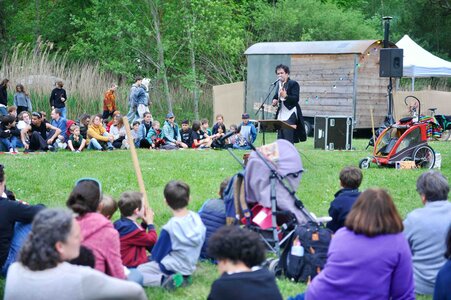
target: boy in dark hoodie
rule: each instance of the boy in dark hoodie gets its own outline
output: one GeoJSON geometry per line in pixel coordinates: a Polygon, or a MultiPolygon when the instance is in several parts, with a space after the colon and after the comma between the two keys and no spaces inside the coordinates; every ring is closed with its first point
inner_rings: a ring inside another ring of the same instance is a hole
{"type": "Polygon", "coordinates": [[[129,268],[136,268],[138,265],[149,262],[147,251],[151,251],[157,240],[157,234],[153,225],[154,217],[154,213],[150,207],[145,208],[143,204],[143,197],[142,193],[136,192],[126,192],[121,195],[118,205],[122,218],[113,223],[115,228],[119,233],[120,237],[120,248],[123,265],[129,268]],[[138,219],[142,220],[141,224],[137,223],[138,219]]]}
{"type": "Polygon", "coordinates": [[[143,286],[161,286],[170,290],[182,286],[182,284],[189,284],[191,280],[191,275],[195,270],[202,246],[204,242],[206,229],[197,213],[188,210],[190,188],[186,183],[179,181],[171,181],[165,186],[164,193],[164,197],[166,203],[172,211],[173,217],[163,226],[158,240],[152,251],[151,262],[138,266],[138,270],[144,277],[143,286]]]}
{"type": "MultiPolygon", "coordinates": [[[[5,151],[9,151],[9,153],[17,153],[17,146],[20,139],[20,130],[16,126],[15,117],[9,115],[5,116],[1,119],[0,130],[0,140],[1,144],[5,149],[5,151]]],[[[1,145],[0,148],[1,150],[1,145]]]]}
{"type": "Polygon", "coordinates": [[[341,171],[339,176],[341,188],[335,195],[335,199],[331,202],[329,210],[329,214],[332,219],[333,220],[327,223],[327,228],[328,228],[335,232],[343,226],[347,215],[351,209],[354,203],[360,194],[358,189],[362,181],[363,176],[361,170],[355,167],[344,167],[341,171]]]}

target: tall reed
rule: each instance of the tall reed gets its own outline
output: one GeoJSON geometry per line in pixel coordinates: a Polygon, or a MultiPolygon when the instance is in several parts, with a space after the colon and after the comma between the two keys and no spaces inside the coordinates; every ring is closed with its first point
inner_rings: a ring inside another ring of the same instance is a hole
{"type": "MultiPolygon", "coordinates": [[[[10,86],[8,92],[9,99],[7,104],[12,105],[12,99],[16,84],[20,83],[24,85],[31,98],[34,110],[41,110],[50,112],[49,98],[56,81],[62,80],[68,95],[67,107],[69,119],[77,119],[81,113],[93,114],[102,112],[103,106],[103,95],[113,82],[120,83],[119,76],[110,73],[102,72],[100,64],[80,61],[70,62],[66,54],[52,51],[52,45],[43,43],[38,54],[30,45],[18,44],[12,49],[9,54],[3,57],[0,69],[0,80],[7,77],[10,81],[10,86]]],[[[194,119],[194,102],[191,92],[173,82],[169,88],[174,100],[174,112],[179,119],[194,119]]],[[[164,98],[158,83],[154,83],[155,88],[150,91],[152,103],[151,110],[156,119],[163,120],[168,110],[167,102],[164,98]]],[[[199,116],[212,120],[212,95],[211,88],[203,88],[200,99],[199,108],[199,116]]],[[[128,110],[128,96],[133,79],[129,79],[128,84],[120,85],[117,91],[117,107],[125,115],[128,110]]],[[[147,74],[142,74],[144,78],[147,74]]]]}

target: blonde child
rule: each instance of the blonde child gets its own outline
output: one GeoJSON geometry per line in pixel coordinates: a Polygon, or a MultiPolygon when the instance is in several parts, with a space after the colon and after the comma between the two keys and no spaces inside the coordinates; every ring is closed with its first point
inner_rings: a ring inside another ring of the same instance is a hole
{"type": "Polygon", "coordinates": [[[73,125],[73,128],[71,125],[72,130],[72,134],[70,136],[68,141],[68,145],[71,151],[77,153],[82,152],[86,145],[86,141],[80,133],[80,127],[77,125],[73,125]]]}

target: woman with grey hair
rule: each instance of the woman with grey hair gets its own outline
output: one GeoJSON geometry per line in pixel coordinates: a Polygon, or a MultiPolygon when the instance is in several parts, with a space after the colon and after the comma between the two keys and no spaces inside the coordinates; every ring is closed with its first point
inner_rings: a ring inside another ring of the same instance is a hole
{"type": "Polygon", "coordinates": [[[81,240],[80,227],[70,211],[59,209],[46,209],[37,214],[33,222],[31,232],[20,253],[19,261],[10,266],[6,282],[4,299],[50,299],[54,298],[63,299],[147,299],[141,286],[135,283],[111,277],[89,267],[73,265],[66,262],[79,256],[81,240]]]}
{"type": "Polygon", "coordinates": [[[442,254],[446,251],[444,242],[448,229],[451,224],[451,203],[447,200],[449,192],[449,184],[447,179],[438,171],[429,171],[420,175],[416,184],[417,191],[424,206],[416,209],[409,213],[404,221],[404,234],[409,244],[412,254],[412,259],[414,272],[415,288],[415,292],[418,294],[432,295],[438,271],[443,266],[446,261],[442,254]]]}

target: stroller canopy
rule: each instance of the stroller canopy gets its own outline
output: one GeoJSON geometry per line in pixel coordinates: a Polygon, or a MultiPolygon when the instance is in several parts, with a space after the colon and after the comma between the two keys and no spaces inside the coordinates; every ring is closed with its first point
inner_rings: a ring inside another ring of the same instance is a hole
{"type": "MultiPolygon", "coordinates": [[[[261,147],[259,150],[266,158],[269,163],[290,189],[295,192],[299,186],[303,169],[302,160],[296,148],[289,142],[285,140],[279,139],[275,143],[261,147]]],[[[271,187],[270,180],[272,171],[260,157],[253,151],[250,156],[246,167],[244,179],[245,185],[245,194],[246,202],[251,203],[258,203],[267,208],[271,208],[271,187]]],[[[275,191],[278,209],[292,212],[296,216],[298,223],[304,223],[307,219],[303,212],[295,205],[295,199],[279,180],[276,179],[275,191]]]]}

